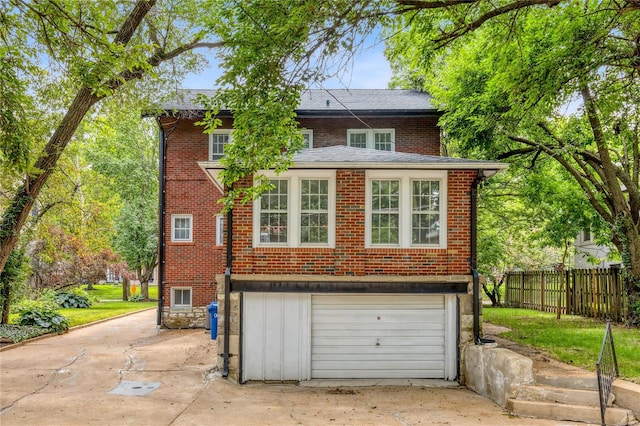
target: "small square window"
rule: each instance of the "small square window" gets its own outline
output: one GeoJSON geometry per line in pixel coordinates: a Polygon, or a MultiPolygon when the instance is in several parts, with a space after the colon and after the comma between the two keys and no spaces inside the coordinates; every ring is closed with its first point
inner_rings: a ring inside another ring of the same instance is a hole
{"type": "Polygon", "coordinates": [[[171,289],[171,306],[178,308],[190,308],[192,305],[192,291],[190,287],[177,287],[171,289]]]}
{"type": "Polygon", "coordinates": [[[177,215],[171,215],[171,242],[192,242],[192,215],[177,215]]]}

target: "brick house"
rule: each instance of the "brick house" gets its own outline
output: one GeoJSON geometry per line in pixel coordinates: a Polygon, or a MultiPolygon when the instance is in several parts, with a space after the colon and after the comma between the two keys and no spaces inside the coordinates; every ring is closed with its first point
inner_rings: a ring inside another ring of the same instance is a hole
{"type": "MultiPolygon", "coordinates": [[[[475,196],[478,183],[507,166],[500,163],[440,156],[439,112],[432,107],[428,94],[399,90],[311,90],[304,93],[297,117],[308,148],[295,155],[293,167],[279,175],[266,171],[274,187],[255,202],[237,206],[225,216],[218,201],[224,190],[217,180],[224,144],[232,142],[232,118],[228,111],[219,113],[223,123],[212,135],[205,135],[196,123],[204,111],[192,101],[196,92],[185,91],[181,100],[164,106],[165,113],[157,118],[161,133],[161,231],[159,323],[168,328],[206,326],[205,313],[210,301],[219,301],[218,352],[222,374],[243,382],[250,380],[305,380],[315,378],[423,378],[460,379],[460,348],[478,339],[480,317],[478,279],[475,269],[475,196]]],[[[252,185],[250,176],[239,184],[252,185]]]]}

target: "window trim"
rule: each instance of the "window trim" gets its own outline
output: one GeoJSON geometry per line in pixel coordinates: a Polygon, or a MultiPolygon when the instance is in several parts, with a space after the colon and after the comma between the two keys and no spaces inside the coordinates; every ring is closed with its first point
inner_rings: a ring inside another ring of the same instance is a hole
{"type": "Polygon", "coordinates": [[[222,246],[223,244],[224,226],[224,216],[220,214],[215,216],[216,232],[216,237],[215,235],[216,241],[216,246],[222,246]]]}
{"type": "Polygon", "coordinates": [[[171,308],[176,309],[191,309],[193,306],[193,291],[192,287],[186,287],[182,286],[180,287],[171,287],[171,308]],[[175,296],[175,291],[178,290],[182,290],[180,291],[189,290],[189,304],[176,304],[175,301],[176,297],[175,296]]]}
{"type": "Polygon", "coordinates": [[[313,130],[311,129],[301,129],[300,131],[302,135],[309,135],[309,146],[307,147],[303,147],[303,149],[312,149],[313,147],[313,130]]]}
{"type": "Polygon", "coordinates": [[[213,139],[214,135],[228,135],[228,141],[225,145],[230,144],[233,140],[233,133],[232,129],[217,129],[210,133],[209,136],[208,159],[208,161],[218,161],[222,158],[223,154],[218,158],[213,158],[214,153],[213,152],[213,139]]]}
{"type": "Polygon", "coordinates": [[[393,128],[358,129],[352,128],[354,129],[347,129],[347,146],[351,146],[351,134],[366,133],[366,149],[375,149],[375,133],[391,133],[391,151],[385,151],[388,152],[395,152],[395,129],[393,128]]]}
{"type": "Polygon", "coordinates": [[[365,185],[365,248],[392,248],[447,249],[447,210],[448,204],[447,171],[426,170],[422,171],[418,170],[407,171],[391,170],[367,170],[365,174],[366,178],[365,185]],[[417,180],[440,181],[440,232],[438,244],[412,244],[412,182],[417,180]],[[400,181],[399,208],[399,244],[373,244],[371,236],[372,222],[372,180],[396,179],[400,181]]]}
{"type": "Polygon", "coordinates": [[[189,243],[193,242],[193,230],[194,226],[193,219],[193,214],[171,214],[171,230],[170,228],[171,235],[171,242],[176,243],[189,243]],[[186,239],[175,239],[175,233],[176,225],[175,223],[176,219],[189,219],[189,237],[186,239]]]}
{"type": "Polygon", "coordinates": [[[313,248],[322,247],[335,248],[336,174],[335,170],[292,170],[278,175],[272,171],[262,172],[264,176],[270,179],[288,180],[287,229],[289,240],[285,243],[280,243],[261,242],[260,237],[260,198],[254,201],[253,206],[253,247],[313,248]],[[328,243],[301,243],[301,202],[300,181],[309,179],[328,179],[329,204],[328,202],[328,243]]]}

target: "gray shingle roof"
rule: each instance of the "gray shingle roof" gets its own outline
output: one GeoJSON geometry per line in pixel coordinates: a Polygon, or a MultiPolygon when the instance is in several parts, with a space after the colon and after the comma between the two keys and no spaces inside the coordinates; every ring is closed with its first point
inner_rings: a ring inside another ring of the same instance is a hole
{"type": "MultiPolygon", "coordinates": [[[[414,112],[437,113],[437,109],[431,104],[431,96],[427,93],[411,90],[373,89],[356,89],[350,90],[344,89],[328,90],[310,89],[302,93],[298,113],[337,113],[351,111],[359,111],[401,113],[414,112]]],[[[166,111],[194,111],[203,110],[203,106],[196,102],[196,95],[201,94],[212,97],[216,90],[195,90],[183,89],[177,91],[175,97],[171,100],[161,104],[161,108],[166,111]]]]}
{"type": "Polygon", "coordinates": [[[293,156],[294,168],[331,167],[371,167],[375,164],[375,168],[399,168],[403,167],[418,168],[451,169],[505,169],[508,164],[491,161],[477,160],[449,157],[433,156],[399,152],[392,152],[344,146],[334,146],[321,148],[305,149],[293,156]]]}

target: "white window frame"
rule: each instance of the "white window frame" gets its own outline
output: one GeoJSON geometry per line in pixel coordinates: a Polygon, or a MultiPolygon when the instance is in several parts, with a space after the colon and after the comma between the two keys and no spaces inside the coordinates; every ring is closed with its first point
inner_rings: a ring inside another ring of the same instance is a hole
{"type": "Polygon", "coordinates": [[[366,149],[375,149],[375,133],[391,133],[391,150],[386,152],[395,152],[395,128],[388,128],[384,129],[382,128],[380,129],[347,129],[347,146],[351,146],[351,134],[366,134],[366,149]]]}
{"type": "Polygon", "coordinates": [[[216,246],[221,246],[223,245],[224,225],[224,216],[222,215],[217,215],[215,220],[216,226],[216,246]]]}
{"type": "Polygon", "coordinates": [[[447,193],[447,171],[423,170],[402,171],[396,170],[367,170],[366,175],[365,194],[366,198],[365,211],[365,248],[423,248],[427,249],[440,248],[447,248],[447,206],[448,202],[447,193]],[[431,180],[440,182],[440,232],[438,244],[412,244],[412,182],[416,180],[431,180]],[[371,239],[372,217],[372,180],[396,179],[400,181],[399,208],[399,244],[373,244],[371,239]]]}
{"type": "Polygon", "coordinates": [[[261,210],[260,199],[255,200],[253,206],[253,247],[320,247],[335,248],[335,221],[336,199],[336,174],[335,170],[295,170],[277,175],[272,171],[263,172],[264,176],[271,179],[280,179],[288,181],[287,231],[287,243],[281,243],[262,242],[260,236],[260,214],[261,210]],[[328,180],[328,186],[329,196],[328,205],[328,243],[302,243],[300,230],[301,224],[301,206],[300,185],[301,181],[308,179],[324,179],[328,180]]]}
{"type": "MultiPolygon", "coordinates": [[[[214,135],[228,135],[228,141],[225,146],[233,141],[232,129],[217,129],[212,132],[214,133],[209,134],[209,144],[208,157],[208,161],[219,161],[224,154],[214,153],[213,150],[213,141],[214,135]],[[216,158],[213,158],[215,154],[216,158]]],[[[224,146],[223,149],[224,151],[224,146]]]]}
{"type": "Polygon", "coordinates": [[[192,308],[193,304],[193,291],[191,287],[171,287],[171,308],[178,309],[188,309],[192,308]],[[175,294],[176,290],[184,291],[187,290],[189,291],[189,304],[176,304],[176,296],[175,294]]]}
{"type": "Polygon", "coordinates": [[[313,147],[313,130],[311,129],[303,129],[300,131],[303,136],[306,135],[308,135],[308,146],[303,148],[308,149],[314,148],[313,147]]]}
{"type": "Polygon", "coordinates": [[[180,242],[185,243],[193,241],[193,214],[171,214],[171,242],[180,242]],[[189,234],[188,238],[175,238],[176,219],[189,219],[189,234]]]}

